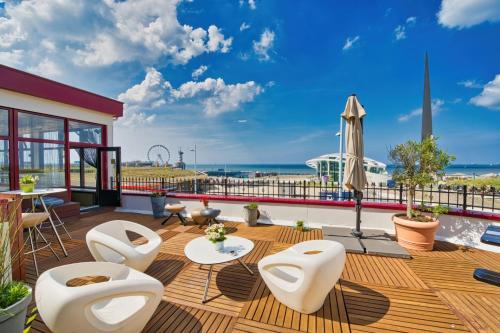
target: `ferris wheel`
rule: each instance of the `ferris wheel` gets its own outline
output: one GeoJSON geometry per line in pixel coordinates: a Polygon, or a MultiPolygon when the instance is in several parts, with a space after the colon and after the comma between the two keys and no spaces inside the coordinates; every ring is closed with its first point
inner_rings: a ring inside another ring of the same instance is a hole
{"type": "Polygon", "coordinates": [[[168,148],[163,145],[154,145],[149,148],[149,149],[147,153],[147,157],[149,162],[153,163],[153,165],[160,166],[167,166],[170,159],[170,153],[168,149],[168,148]]]}

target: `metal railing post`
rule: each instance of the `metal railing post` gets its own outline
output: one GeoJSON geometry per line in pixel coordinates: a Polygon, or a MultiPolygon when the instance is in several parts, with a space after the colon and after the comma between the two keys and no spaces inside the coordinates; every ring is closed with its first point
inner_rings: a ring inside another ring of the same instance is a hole
{"type": "Polygon", "coordinates": [[[463,200],[462,209],[465,210],[467,209],[467,185],[463,185],[463,200]]]}
{"type": "Polygon", "coordinates": [[[399,204],[403,204],[403,184],[400,184],[399,189],[399,204]]]}
{"type": "Polygon", "coordinates": [[[224,192],[225,196],[228,196],[228,192],[227,181],[228,181],[227,176],[224,180],[224,192]]]}

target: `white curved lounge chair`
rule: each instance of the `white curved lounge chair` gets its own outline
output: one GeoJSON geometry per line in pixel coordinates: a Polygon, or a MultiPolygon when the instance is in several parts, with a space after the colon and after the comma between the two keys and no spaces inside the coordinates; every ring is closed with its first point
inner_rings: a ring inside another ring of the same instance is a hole
{"type": "Polygon", "coordinates": [[[86,235],[86,239],[87,245],[92,255],[96,261],[103,261],[124,264],[139,271],[144,272],[154,260],[159,252],[162,241],[160,236],[150,229],[137,223],[121,220],[114,220],[99,225],[90,230],[86,235]],[[147,239],[147,243],[139,245],[134,245],[127,236],[126,230],[139,234],[147,239]]]}
{"type": "Polygon", "coordinates": [[[163,289],[161,282],[145,274],[120,264],[97,262],[83,262],[56,267],[44,272],[37,281],[35,298],[39,314],[50,330],[55,333],[84,333],[107,332],[134,333],[141,332],[153,314],[161,300],[163,289]],[[66,285],[69,280],[85,276],[108,276],[110,281],[74,287],[70,287],[66,285]]]}
{"type": "Polygon", "coordinates": [[[259,271],[264,281],[276,299],[290,308],[305,314],[310,314],[320,309],[324,302],[326,297],[338,280],[344,268],[346,254],[344,246],[337,242],[326,240],[313,240],[300,243],[278,253],[263,258],[258,264],[259,271]]]}

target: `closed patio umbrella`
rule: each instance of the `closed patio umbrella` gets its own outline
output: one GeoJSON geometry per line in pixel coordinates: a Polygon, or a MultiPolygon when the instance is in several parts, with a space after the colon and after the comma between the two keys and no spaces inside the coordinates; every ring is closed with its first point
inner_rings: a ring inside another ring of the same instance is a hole
{"type": "Polygon", "coordinates": [[[363,107],[359,102],[355,94],[348,98],[345,109],[341,116],[346,120],[346,156],[344,176],[344,186],[350,190],[354,190],[354,196],[356,200],[356,230],[352,233],[357,237],[361,237],[362,233],[360,229],[361,217],[360,219],[361,207],[361,201],[363,194],[363,190],[367,182],[364,166],[364,155],[363,132],[362,120],[366,113],[363,107]]]}

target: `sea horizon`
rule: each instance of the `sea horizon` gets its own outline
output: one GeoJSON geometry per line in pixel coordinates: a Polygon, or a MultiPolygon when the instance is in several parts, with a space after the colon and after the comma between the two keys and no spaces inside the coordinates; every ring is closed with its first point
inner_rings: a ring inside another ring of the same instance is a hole
{"type": "MultiPolygon", "coordinates": [[[[197,164],[197,170],[202,171],[212,171],[225,170],[228,172],[234,172],[238,171],[245,172],[255,172],[268,173],[304,175],[310,174],[314,174],[315,170],[304,164],[296,163],[285,163],[281,164],[277,163],[236,163],[232,164],[228,163],[226,164],[197,164]]],[[[467,164],[459,163],[461,164],[452,164],[445,169],[446,174],[462,173],[468,175],[478,175],[478,176],[491,173],[500,174],[500,163],[488,164],[484,163],[484,164],[475,163],[467,164]]],[[[390,175],[394,169],[394,166],[389,164],[386,168],[390,175]]],[[[186,164],[187,169],[194,169],[194,164],[186,164]]]]}

